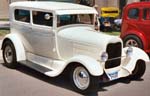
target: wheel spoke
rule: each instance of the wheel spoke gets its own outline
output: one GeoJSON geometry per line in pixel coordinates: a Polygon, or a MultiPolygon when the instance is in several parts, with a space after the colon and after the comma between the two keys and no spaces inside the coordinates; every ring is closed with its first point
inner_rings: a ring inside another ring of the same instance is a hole
{"type": "Polygon", "coordinates": [[[138,43],[135,41],[135,40],[131,39],[127,41],[125,45],[128,47],[130,46],[139,47],[138,43]]]}

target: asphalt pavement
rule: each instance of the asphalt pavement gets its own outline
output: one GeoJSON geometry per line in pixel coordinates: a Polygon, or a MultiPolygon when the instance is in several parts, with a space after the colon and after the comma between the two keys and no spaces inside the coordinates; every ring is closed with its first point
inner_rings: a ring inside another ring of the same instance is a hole
{"type": "MultiPolygon", "coordinates": [[[[82,95],[72,90],[72,88],[69,83],[64,76],[60,76],[56,78],[51,78],[40,73],[36,71],[25,66],[20,65],[17,69],[9,69],[2,65],[3,63],[1,52],[0,50],[0,96],[82,96],[82,95]]],[[[146,67],[147,69],[145,74],[141,80],[133,81],[126,79],[125,78],[114,81],[113,82],[105,83],[100,84],[99,90],[97,93],[89,94],[85,95],[88,96],[150,96],[150,64],[147,64],[146,67]]],[[[1,41],[0,39],[0,43],[1,45],[1,41]]]]}

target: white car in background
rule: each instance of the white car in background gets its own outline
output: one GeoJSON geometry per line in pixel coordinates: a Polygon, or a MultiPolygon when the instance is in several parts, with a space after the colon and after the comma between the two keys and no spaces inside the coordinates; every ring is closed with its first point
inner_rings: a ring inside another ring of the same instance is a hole
{"type": "Polygon", "coordinates": [[[125,77],[129,77],[133,79],[138,79],[142,77],[145,71],[146,63],[149,62],[149,58],[145,52],[140,49],[133,47],[129,47],[123,48],[122,40],[118,37],[112,36],[107,35],[95,30],[95,24],[96,20],[97,12],[94,8],[76,4],[69,3],[51,2],[32,2],[27,1],[23,2],[15,2],[10,5],[10,34],[6,35],[3,41],[2,46],[4,65],[10,68],[16,68],[17,64],[20,63],[32,68],[46,75],[51,77],[55,77],[63,73],[67,74],[70,79],[70,83],[77,92],[84,93],[90,92],[97,91],[99,87],[99,81],[103,82],[110,81],[120,78],[125,77]]]}

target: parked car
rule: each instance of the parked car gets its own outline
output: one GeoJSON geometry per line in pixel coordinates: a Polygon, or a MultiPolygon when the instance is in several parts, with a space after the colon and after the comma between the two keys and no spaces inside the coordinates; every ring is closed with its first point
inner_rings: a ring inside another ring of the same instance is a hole
{"type": "Polygon", "coordinates": [[[150,39],[150,2],[136,2],[138,3],[127,4],[129,5],[125,6],[123,13],[122,27],[121,34],[121,38],[123,39],[124,45],[125,46],[133,46],[138,47],[144,50],[145,52],[150,53],[150,41],[149,43],[150,39]]]}
{"type": "Polygon", "coordinates": [[[114,20],[114,24],[113,28],[115,31],[119,31],[120,32],[121,31],[122,19],[119,18],[114,20]]]}
{"type": "Polygon", "coordinates": [[[119,28],[120,29],[119,25],[115,25],[117,24],[113,21],[118,18],[120,13],[119,8],[113,7],[103,7],[99,10],[101,11],[101,15],[99,19],[100,23],[100,30],[106,32],[106,31],[110,32],[114,30],[116,31],[117,29],[117,32],[119,28]]]}
{"type": "Polygon", "coordinates": [[[16,68],[18,64],[23,64],[40,72],[48,76],[53,77],[63,74],[67,75],[70,79],[70,83],[76,91],[84,94],[90,92],[94,92],[98,90],[99,86],[99,81],[111,81],[119,78],[126,77],[130,77],[136,79],[141,78],[145,71],[145,65],[149,60],[149,59],[146,53],[140,49],[135,47],[129,47],[123,48],[122,41],[119,37],[106,35],[102,33],[95,30],[95,21],[98,13],[94,8],[82,5],[74,4],[70,3],[50,2],[32,2],[27,1],[23,2],[15,2],[10,5],[10,29],[11,33],[5,36],[2,45],[2,49],[4,62],[4,65],[10,68],[16,68]]]}

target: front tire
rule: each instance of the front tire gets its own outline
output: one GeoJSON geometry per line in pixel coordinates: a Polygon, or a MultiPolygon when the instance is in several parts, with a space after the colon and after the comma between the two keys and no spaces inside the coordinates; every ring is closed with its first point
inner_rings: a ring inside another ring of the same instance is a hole
{"type": "Polygon", "coordinates": [[[16,68],[17,61],[16,60],[16,53],[13,43],[10,41],[6,41],[5,43],[4,41],[3,50],[3,58],[4,62],[3,65],[10,68],[16,68]]]}
{"type": "Polygon", "coordinates": [[[91,76],[87,70],[87,69],[82,66],[76,66],[74,67],[73,67],[70,73],[70,76],[71,84],[76,91],[83,94],[95,92],[99,91],[98,90],[99,84],[98,80],[99,82],[99,78],[95,76],[91,76]]]}
{"type": "Polygon", "coordinates": [[[144,61],[138,61],[134,70],[133,71],[131,77],[130,75],[130,79],[137,80],[141,78],[144,74],[146,69],[146,65],[144,61]]]}

